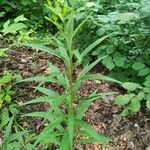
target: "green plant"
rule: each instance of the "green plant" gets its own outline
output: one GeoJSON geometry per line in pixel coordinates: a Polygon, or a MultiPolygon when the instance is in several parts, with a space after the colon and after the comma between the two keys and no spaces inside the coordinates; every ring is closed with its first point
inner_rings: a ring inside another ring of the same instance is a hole
{"type": "Polygon", "coordinates": [[[142,102],[144,101],[149,111],[150,109],[150,88],[149,84],[150,82],[150,78],[148,77],[147,76],[146,80],[143,85],[141,85],[137,83],[130,82],[126,82],[122,84],[122,87],[127,90],[127,94],[117,96],[115,100],[115,104],[125,106],[125,108],[121,113],[120,115],[122,116],[126,116],[130,114],[131,113],[135,113],[140,111],[142,102]]]}
{"type": "MultiPolygon", "coordinates": [[[[135,74],[135,70],[131,66],[136,62],[140,62],[145,64],[145,66],[149,68],[149,35],[150,31],[149,24],[150,11],[149,13],[150,4],[148,0],[139,1],[135,0],[124,1],[114,0],[106,1],[102,1],[96,0],[98,1],[92,2],[87,0],[85,3],[82,3],[82,8],[79,13],[78,20],[82,19],[92,12],[92,14],[89,18],[86,26],[79,37],[77,44],[85,46],[93,40],[106,34],[117,33],[116,37],[111,37],[102,43],[101,47],[96,47],[91,53],[84,61],[87,62],[96,58],[96,59],[106,55],[110,56],[102,60],[102,64],[111,71],[109,76],[117,79],[124,82],[130,80],[134,82],[136,81],[134,80],[141,81],[135,74]]],[[[146,74],[144,73],[149,71],[144,69],[142,74],[146,74]]]]}
{"type": "Polygon", "coordinates": [[[9,122],[5,130],[4,129],[4,133],[2,144],[0,144],[0,148],[2,148],[2,150],[18,150],[22,149],[27,150],[36,150],[36,149],[32,143],[31,145],[33,135],[26,131],[17,131],[17,132],[12,134],[11,129],[12,131],[13,121],[14,118],[12,117],[9,122]]]}
{"type": "Polygon", "coordinates": [[[22,106],[26,105],[43,102],[48,102],[50,106],[48,112],[34,112],[23,115],[25,116],[40,117],[45,119],[47,125],[43,129],[40,134],[35,136],[35,141],[34,145],[38,148],[41,144],[45,149],[55,145],[56,148],[60,150],[72,150],[74,144],[80,143],[84,143],[84,144],[98,141],[102,144],[107,144],[111,139],[95,132],[89,124],[83,119],[84,115],[90,104],[92,102],[100,98],[101,98],[114,93],[99,93],[95,91],[88,96],[79,97],[78,92],[80,88],[81,83],[87,80],[105,80],[115,82],[119,82],[103,75],[99,74],[87,74],[90,70],[106,56],[98,59],[91,64],[86,66],[78,76],[75,80],[73,74],[76,67],[80,65],[84,57],[94,48],[107,38],[109,36],[105,36],[97,40],[86,48],[81,54],[79,50],[74,47],[74,39],[87,19],[83,20],[78,26],[75,22],[76,12],[65,3],[63,8],[58,5],[53,5],[49,0],[47,7],[52,13],[54,17],[51,18],[45,17],[50,21],[55,24],[59,31],[55,38],[52,39],[52,43],[55,48],[56,49],[37,44],[27,43],[23,44],[23,45],[46,52],[55,56],[59,58],[64,62],[66,69],[63,73],[59,70],[59,68],[49,63],[49,76],[41,76],[25,79],[22,81],[32,81],[32,80],[40,82],[39,86],[34,88],[47,96],[39,97],[27,102],[22,106]],[[64,87],[64,91],[62,95],[61,95],[54,91],[46,88],[42,84],[51,82],[57,84],[64,87]],[[83,136],[83,139],[76,139],[77,135],[83,136]]]}
{"type": "MultiPolygon", "coordinates": [[[[2,76],[0,78],[0,134],[3,129],[8,123],[12,117],[12,115],[14,119],[15,117],[18,112],[18,105],[13,101],[12,100],[12,96],[13,96],[15,91],[13,90],[12,89],[12,85],[13,85],[12,81],[16,79],[12,74],[8,72],[4,72],[2,76]]],[[[16,123],[16,131],[17,129],[17,121],[16,123]]]]}
{"type": "Polygon", "coordinates": [[[3,25],[3,29],[1,31],[0,29],[0,33],[2,33],[2,35],[1,35],[3,39],[4,39],[8,38],[6,39],[10,42],[6,45],[0,45],[0,47],[3,47],[1,48],[0,49],[0,57],[4,57],[7,56],[6,52],[11,48],[15,46],[18,46],[19,41],[21,41],[21,40],[26,37],[24,37],[25,33],[27,34],[28,33],[27,30],[28,27],[27,26],[24,22],[28,20],[23,16],[25,15],[21,15],[19,16],[12,20],[14,21],[7,20],[3,25]]]}
{"type": "Polygon", "coordinates": [[[0,25],[7,21],[9,17],[9,19],[10,19],[17,18],[15,17],[22,15],[20,14],[25,14],[25,18],[26,17],[28,18],[27,25],[33,28],[40,25],[40,24],[44,24],[44,17],[45,11],[44,2],[46,1],[42,0],[21,0],[15,1],[17,0],[12,0],[11,2],[8,0],[1,0],[0,4],[1,6],[0,17],[2,18],[0,22],[0,25]],[[37,15],[37,13],[39,14],[41,15],[37,15]]]}
{"type": "Polygon", "coordinates": [[[11,91],[12,85],[10,83],[12,80],[12,75],[9,73],[4,73],[2,77],[0,79],[0,106],[1,108],[3,104],[8,102],[9,104],[11,100],[11,96],[13,93],[12,89],[11,91]]]}

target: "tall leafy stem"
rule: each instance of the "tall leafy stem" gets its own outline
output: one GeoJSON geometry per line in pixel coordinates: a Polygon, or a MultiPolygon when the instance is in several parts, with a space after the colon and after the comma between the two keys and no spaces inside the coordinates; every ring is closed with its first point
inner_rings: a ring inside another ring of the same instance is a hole
{"type": "Polygon", "coordinates": [[[39,117],[47,119],[49,123],[43,130],[40,134],[36,136],[36,140],[35,145],[42,145],[49,146],[51,142],[60,150],[72,150],[74,144],[81,143],[99,142],[103,144],[107,144],[111,139],[102,135],[98,134],[84,121],[82,119],[91,102],[108,95],[113,94],[112,92],[106,93],[97,93],[97,90],[90,95],[85,97],[78,98],[78,93],[81,83],[87,80],[105,80],[113,82],[119,82],[108,77],[104,76],[100,74],[88,75],[87,74],[93,67],[101,61],[104,57],[100,58],[91,64],[86,66],[78,76],[77,79],[73,79],[73,74],[76,67],[81,64],[83,57],[104,40],[109,36],[105,36],[99,39],[87,47],[81,54],[78,50],[74,48],[74,39],[75,37],[82,27],[87,19],[87,18],[81,22],[75,29],[75,17],[76,13],[73,9],[66,5],[65,6],[67,9],[63,15],[61,8],[55,8],[48,2],[48,7],[50,11],[56,15],[60,19],[45,17],[50,21],[60,30],[58,38],[53,38],[53,42],[59,47],[54,50],[49,47],[37,44],[25,43],[22,45],[28,46],[32,48],[38,49],[53,55],[61,59],[64,63],[66,67],[66,71],[62,73],[59,68],[49,63],[50,72],[48,76],[38,76],[22,80],[25,81],[32,81],[32,80],[40,82],[40,86],[36,87],[35,89],[43,93],[45,96],[40,97],[27,102],[24,105],[37,103],[42,102],[47,102],[51,105],[48,112],[35,112],[24,115],[26,116],[39,117]],[[61,96],[54,91],[41,86],[42,84],[47,82],[56,83],[64,87],[64,92],[61,96]],[[83,140],[75,140],[76,135],[80,134],[85,137],[89,136],[89,139],[83,140]],[[65,114],[60,106],[64,106],[67,111],[65,114]],[[76,107],[72,106],[74,102],[78,103],[76,107]],[[81,127],[85,131],[81,132],[81,127]]]}

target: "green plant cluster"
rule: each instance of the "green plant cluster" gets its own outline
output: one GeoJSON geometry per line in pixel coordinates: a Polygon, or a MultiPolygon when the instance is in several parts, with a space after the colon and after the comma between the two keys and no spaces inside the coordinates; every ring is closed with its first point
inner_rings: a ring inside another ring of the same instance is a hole
{"type": "Polygon", "coordinates": [[[103,65],[110,70],[109,76],[119,80],[123,82],[133,82],[141,85],[143,88],[149,86],[150,65],[149,61],[150,57],[150,45],[149,40],[150,40],[149,36],[150,32],[150,0],[133,0],[123,1],[119,0],[101,1],[96,1],[86,1],[83,5],[83,2],[79,11],[80,12],[77,18],[79,20],[84,18],[91,13],[90,18],[87,23],[87,24],[83,30],[81,35],[77,41],[77,45],[85,45],[89,43],[99,37],[113,33],[115,36],[111,37],[103,42],[101,46],[94,49],[88,57],[84,59],[83,64],[98,58],[108,55],[102,62],[103,65]]]}
{"type": "Polygon", "coordinates": [[[24,14],[25,16],[28,20],[28,25],[32,27],[34,27],[40,25],[44,23],[44,17],[45,9],[44,5],[45,1],[41,0],[10,0],[1,0],[0,3],[0,17],[2,21],[0,21],[0,24],[2,24],[8,20],[9,19],[13,19],[19,16],[24,14]],[[41,15],[36,15],[39,14],[41,15]]]}

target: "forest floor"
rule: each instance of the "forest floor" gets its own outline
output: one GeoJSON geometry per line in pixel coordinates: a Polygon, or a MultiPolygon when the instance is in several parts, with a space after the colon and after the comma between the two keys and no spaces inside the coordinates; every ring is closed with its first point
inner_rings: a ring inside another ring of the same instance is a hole
{"type": "MultiPolygon", "coordinates": [[[[114,96],[109,96],[104,99],[100,99],[92,103],[85,115],[85,119],[90,123],[97,132],[102,133],[113,138],[113,142],[110,143],[107,147],[103,147],[97,143],[85,145],[76,145],[74,149],[77,150],[150,150],[150,113],[143,107],[140,113],[130,115],[129,117],[124,118],[117,115],[121,112],[122,108],[115,105],[113,103],[114,96]]],[[[62,71],[65,69],[63,63],[59,60],[53,57],[42,52],[37,52],[30,49],[22,48],[15,50],[11,50],[6,58],[0,60],[0,73],[5,69],[15,74],[21,74],[22,77],[25,78],[38,75],[47,74],[47,60],[54,64],[58,66],[62,71]]],[[[121,93],[123,91],[118,87],[112,84],[106,82],[90,81],[86,81],[81,87],[79,93],[80,96],[86,95],[97,89],[102,92],[117,92],[121,93]]],[[[25,83],[20,83],[15,86],[15,90],[17,94],[13,96],[13,100],[17,102],[17,103],[21,103],[36,97],[40,95],[32,89],[34,85],[35,87],[35,82],[27,82],[25,83]]],[[[24,120],[20,120],[23,127],[28,129],[32,129],[37,132],[41,129],[44,123],[43,120],[35,118],[28,118],[24,120]]],[[[31,106],[27,106],[21,110],[23,114],[24,112],[43,111],[47,111],[48,104],[44,103],[45,104],[36,104],[31,106]]],[[[102,66],[98,65],[91,72],[96,72],[104,74],[107,74],[107,70],[102,66]]],[[[64,90],[59,86],[51,84],[48,84],[47,87],[55,90],[61,94],[64,90]]],[[[81,71],[83,67],[79,67],[75,72],[76,77],[81,71]]]]}

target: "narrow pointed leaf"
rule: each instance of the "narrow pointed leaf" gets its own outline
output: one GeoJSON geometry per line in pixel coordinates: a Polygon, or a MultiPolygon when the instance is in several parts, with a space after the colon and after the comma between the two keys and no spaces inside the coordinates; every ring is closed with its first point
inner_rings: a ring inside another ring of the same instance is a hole
{"type": "Polygon", "coordinates": [[[109,37],[109,35],[105,35],[107,36],[104,36],[96,41],[94,42],[85,49],[81,54],[82,58],[86,55],[94,48],[97,46],[103,41],[107,38],[109,37]]]}
{"type": "Polygon", "coordinates": [[[34,49],[40,50],[46,52],[59,58],[61,58],[60,54],[58,53],[60,52],[57,52],[50,48],[43,45],[38,44],[26,43],[21,44],[24,46],[30,47],[34,49]]]}
{"type": "Polygon", "coordinates": [[[94,138],[94,139],[98,141],[96,142],[99,142],[104,145],[108,144],[109,141],[111,141],[111,138],[105,136],[97,133],[96,132],[91,126],[84,121],[80,120],[78,121],[81,127],[88,133],[90,138],[94,138]]]}

